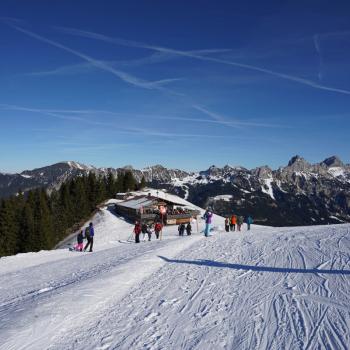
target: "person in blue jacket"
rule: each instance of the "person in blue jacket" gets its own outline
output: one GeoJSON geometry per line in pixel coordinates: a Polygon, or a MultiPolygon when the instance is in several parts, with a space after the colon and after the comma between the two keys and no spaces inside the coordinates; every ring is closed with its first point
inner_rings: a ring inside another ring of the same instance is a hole
{"type": "Polygon", "coordinates": [[[248,216],[246,220],[247,226],[247,230],[250,230],[251,225],[253,222],[253,220],[251,216],[248,216]]]}

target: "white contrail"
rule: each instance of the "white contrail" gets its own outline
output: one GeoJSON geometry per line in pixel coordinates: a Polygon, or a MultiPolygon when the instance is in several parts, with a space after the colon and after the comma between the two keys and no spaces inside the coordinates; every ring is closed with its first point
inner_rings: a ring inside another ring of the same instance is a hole
{"type": "Polygon", "coordinates": [[[261,123],[240,120],[236,119],[232,120],[227,120],[226,117],[222,116],[215,112],[210,111],[202,106],[192,105],[193,108],[209,116],[212,119],[206,119],[200,118],[163,115],[147,114],[130,113],[114,112],[106,110],[100,110],[96,109],[90,110],[78,109],[74,110],[68,109],[57,109],[37,108],[5,104],[0,104],[0,109],[7,110],[34,112],[57,118],[58,119],[75,121],[93,125],[108,126],[115,126],[115,124],[95,121],[87,119],[81,116],[91,115],[95,115],[95,116],[103,114],[116,117],[131,118],[142,118],[164,120],[174,120],[182,122],[188,121],[191,122],[196,122],[214,124],[218,124],[239,128],[245,126],[271,128],[288,128],[288,126],[279,124],[261,123]]]}
{"type": "Polygon", "coordinates": [[[57,42],[42,36],[11,23],[5,22],[10,26],[18,31],[23,33],[40,41],[44,42],[61,49],[83,59],[88,62],[94,66],[103,70],[111,73],[119,78],[124,81],[135,86],[147,89],[155,89],[159,90],[168,91],[169,90],[163,88],[162,85],[171,82],[175,81],[180,80],[179,78],[169,79],[165,79],[151,82],[143,80],[122,71],[118,70],[108,65],[103,61],[97,60],[92,57],[70,48],[57,42]]]}
{"type": "MultiPolygon", "coordinates": [[[[100,61],[112,67],[138,67],[144,65],[149,65],[159,63],[163,63],[181,57],[173,54],[158,52],[157,51],[148,56],[136,59],[123,61],[100,61]]],[[[43,71],[39,71],[26,73],[22,75],[36,77],[56,75],[66,75],[82,73],[92,71],[90,70],[99,68],[89,62],[81,63],[61,66],[51,70],[43,71]]],[[[205,50],[196,50],[191,52],[200,54],[204,55],[208,54],[217,53],[227,52],[233,50],[223,49],[209,49],[205,50]]]]}
{"type": "Polygon", "coordinates": [[[216,112],[210,111],[202,106],[194,105],[191,107],[209,116],[213,119],[212,122],[222,124],[222,125],[240,129],[245,126],[252,127],[276,128],[289,128],[289,126],[274,124],[265,123],[253,122],[245,121],[234,119],[235,120],[230,120],[216,112]]]}
{"type": "Polygon", "coordinates": [[[193,58],[204,61],[219,63],[256,71],[305,85],[318,89],[350,95],[350,90],[341,89],[327,86],[317,83],[317,82],[291,75],[277,72],[256,66],[241,63],[218,58],[200,55],[194,51],[183,51],[174,49],[151,45],[139,42],[110,37],[96,33],[74,29],[59,27],[60,30],[68,34],[90,38],[124,46],[148,49],[165,53],[175,54],[176,55],[193,58]]]}
{"type": "Polygon", "coordinates": [[[317,54],[319,59],[318,70],[318,77],[321,82],[322,78],[322,58],[321,49],[320,40],[320,36],[319,34],[315,34],[313,37],[313,39],[315,50],[317,54]]]}

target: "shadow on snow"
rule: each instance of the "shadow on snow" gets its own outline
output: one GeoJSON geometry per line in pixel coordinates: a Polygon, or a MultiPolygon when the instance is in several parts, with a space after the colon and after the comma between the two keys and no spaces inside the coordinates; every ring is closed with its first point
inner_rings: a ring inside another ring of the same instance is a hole
{"type": "Polygon", "coordinates": [[[230,269],[263,272],[288,273],[316,273],[323,274],[346,275],[350,275],[350,270],[332,270],[312,268],[312,269],[289,268],[281,267],[258,266],[252,265],[245,265],[229,263],[220,262],[209,260],[197,260],[193,261],[189,260],[183,260],[169,259],[163,256],[157,256],[167,262],[172,263],[187,264],[201,266],[205,266],[221,268],[228,268],[230,269]]]}

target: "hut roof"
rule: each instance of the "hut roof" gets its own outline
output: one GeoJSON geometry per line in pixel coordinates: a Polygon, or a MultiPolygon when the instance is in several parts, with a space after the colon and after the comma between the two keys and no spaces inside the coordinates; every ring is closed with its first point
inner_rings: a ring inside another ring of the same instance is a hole
{"type": "Polygon", "coordinates": [[[164,202],[167,204],[179,205],[183,206],[183,204],[181,203],[177,203],[173,201],[164,199],[165,198],[160,198],[153,196],[146,196],[142,195],[144,196],[137,196],[119,203],[116,205],[134,209],[139,209],[151,206],[159,202],[159,201],[164,202]]]}

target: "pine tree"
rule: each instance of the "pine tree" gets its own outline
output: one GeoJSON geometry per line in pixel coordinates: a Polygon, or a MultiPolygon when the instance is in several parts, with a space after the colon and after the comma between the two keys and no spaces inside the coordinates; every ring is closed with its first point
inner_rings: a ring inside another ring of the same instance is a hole
{"type": "Polygon", "coordinates": [[[136,185],[136,181],[131,171],[126,171],[124,175],[123,187],[125,192],[130,191],[136,190],[135,189],[136,185]]]}
{"type": "Polygon", "coordinates": [[[101,176],[97,179],[96,184],[96,197],[95,206],[106,200],[108,196],[107,193],[105,177],[103,176],[101,176]]]}
{"type": "Polygon", "coordinates": [[[18,223],[16,219],[16,203],[14,198],[12,198],[1,201],[0,210],[0,256],[11,255],[16,254],[19,250],[18,244],[19,238],[19,227],[18,223]]]}
{"type": "Polygon", "coordinates": [[[142,178],[139,186],[141,190],[145,188],[146,186],[146,181],[144,175],[142,178]]]}
{"type": "Polygon", "coordinates": [[[115,177],[112,172],[109,172],[106,179],[106,187],[107,193],[109,198],[115,198],[115,196],[117,192],[117,185],[115,177]]]}
{"type": "Polygon", "coordinates": [[[48,198],[45,190],[39,190],[34,191],[35,200],[34,211],[34,221],[35,225],[34,234],[32,245],[34,251],[38,251],[44,249],[51,249],[53,246],[55,241],[54,236],[54,228],[51,214],[48,203],[48,198]]]}
{"type": "Polygon", "coordinates": [[[88,176],[87,183],[87,194],[89,206],[89,210],[92,212],[94,209],[95,211],[97,200],[97,181],[96,176],[94,173],[90,172],[88,176]]]}
{"type": "Polygon", "coordinates": [[[118,174],[116,181],[115,186],[116,193],[120,192],[124,192],[125,191],[124,188],[124,174],[120,174],[122,173],[118,174]]]}
{"type": "Polygon", "coordinates": [[[33,209],[34,205],[34,201],[28,199],[22,211],[22,217],[20,231],[20,235],[21,239],[20,244],[20,252],[28,252],[32,251],[36,248],[32,243],[35,239],[35,230],[34,213],[33,209]]]}

